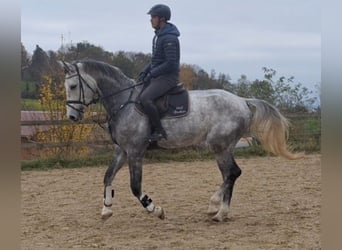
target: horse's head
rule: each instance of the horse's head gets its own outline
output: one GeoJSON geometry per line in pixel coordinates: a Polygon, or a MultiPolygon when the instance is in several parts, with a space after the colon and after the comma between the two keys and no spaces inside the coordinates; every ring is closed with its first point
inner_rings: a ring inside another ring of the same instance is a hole
{"type": "Polygon", "coordinates": [[[82,63],[73,63],[73,64],[62,61],[59,61],[59,64],[64,68],[65,76],[66,99],[67,107],[67,117],[74,121],[78,121],[82,119],[84,113],[84,109],[91,104],[95,103],[98,99],[98,91],[95,79],[88,74],[83,71],[82,63]]]}

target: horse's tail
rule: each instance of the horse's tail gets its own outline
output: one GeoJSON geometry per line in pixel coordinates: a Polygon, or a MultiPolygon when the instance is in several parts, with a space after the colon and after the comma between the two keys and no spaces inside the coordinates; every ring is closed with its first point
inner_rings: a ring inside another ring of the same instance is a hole
{"type": "Polygon", "coordinates": [[[263,147],[268,151],[276,155],[284,157],[288,159],[295,159],[302,158],[304,155],[293,153],[289,151],[287,143],[288,135],[289,121],[279,112],[277,108],[266,102],[262,100],[256,99],[246,99],[247,104],[254,113],[252,119],[250,126],[250,133],[258,139],[263,147]]]}

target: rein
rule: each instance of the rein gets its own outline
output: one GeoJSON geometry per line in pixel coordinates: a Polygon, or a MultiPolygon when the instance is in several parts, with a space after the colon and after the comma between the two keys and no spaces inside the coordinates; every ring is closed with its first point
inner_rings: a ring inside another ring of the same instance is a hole
{"type": "MultiPolygon", "coordinates": [[[[126,88],[120,90],[111,94],[101,97],[101,99],[105,99],[109,97],[111,97],[126,91],[127,90],[132,89],[136,87],[144,84],[144,82],[140,82],[138,83],[133,85],[126,88]]],[[[131,93],[130,98],[132,94],[133,93],[131,93]]]]}

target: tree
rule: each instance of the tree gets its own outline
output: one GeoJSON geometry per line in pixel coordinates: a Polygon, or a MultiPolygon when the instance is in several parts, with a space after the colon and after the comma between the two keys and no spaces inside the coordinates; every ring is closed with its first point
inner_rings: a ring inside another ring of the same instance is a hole
{"type": "Polygon", "coordinates": [[[294,84],[294,77],[292,76],[287,78],[283,76],[279,78],[275,83],[272,78],[276,76],[276,71],[265,67],[263,67],[264,75],[265,79],[273,88],[273,104],[281,110],[289,112],[307,112],[312,105],[316,100],[316,98],[311,96],[313,91],[310,91],[300,83],[294,84]]]}
{"type": "Polygon", "coordinates": [[[192,66],[187,64],[182,64],[180,67],[180,81],[184,84],[185,88],[189,90],[193,89],[193,85],[196,78],[196,74],[192,66]]]}
{"type": "Polygon", "coordinates": [[[129,57],[132,62],[134,69],[133,67],[133,72],[132,72],[134,80],[135,79],[137,79],[140,73],[145,67],[145,66],[151,62],[151,54],[145,54],[140,52],[136,53],[131,52],[130,54],[129,52],[129,57]]]}
{"type": "Polygon", "coordinates": [[[64,55],[66,61],[71,61],[83,59],[89,58],[88,59],[100,60],[109,63],[113,54],[107,53],[101,47],[93,45],[86,41],[82,41],[84,42],[80,42],[75,45],[70,45],[66,50],[64,47],[63,53],[61,48],[60,52],[65,54],[64,55]]]}
{"type": "Polygon", "coordinates": [[[23,44],[21,42],[21,69],[23,70],[27,68],[28,68],[28,67],[30,63],[30,59],[27,51],[23,44]]]}
{"type": "Polygon", "coordinates": [[[36,45],[36,48],[33,54],[31,63],[29,67],[30,77],[31,75],[31,80],[39,82],[41,82],[43,78],[42,79],[43,75],[49,75],[50,71],[49,58],[47,54],[43,49],[38,46],[40,45],[36,45]]]}
{"type": "Polygon", "coordinates": [[[269,81],[265,80],[259,81],[257,78],[250,86],[250,95],[251,97],[264,100],[270,103],[274,103],[274,90],[272,85],[269,81]]]}
{"type": "Polygon", "coordinates": [[[220,86],[222,86],[222,88],[230,92],[234,92],[234,86],[230,81],[231,79],[229,75],[227,74],[219,73],[218,78],[217,80],[220,86]]]}
{"type": "Polygon", "coordinates": [[[195,81],[193,85],[193,89],[199,89],[201,90],[210,88],[210,79],[208,73],[202,69],[200,69],[197,74],[196,77],[195,81]]]}
{"type": "Polygon", "coordinates": [[[242,74],[240,78],[239,78],[237,83],[235,87],[235,94],[242,97],[251,97],[250,89],[250,85],[251,85],[249,80],[248,80],[246,75],[242,74]]]}
{"type": "MultiPolygon", "coordinates": [[[[28,53],[25,48],[23,44],[21,42],[21,79],[24,81],[26,81],[30,79],[29,68],[30,63],[30,59],[28,53]]],[[[24,95],[28,95],[29,91],[29,84],[27,81],[25,84],[24,95]]]]}
{"type": "MultiPolygon", "coordinates": [[[[237,82],[233,84],[228,74],[217,73],[211,69],[210,74],[196,65],[181,64],[180,67],[180,81],[184,83],[187,89],[224,89],[240,96],[245,97],[251,97],[265,100],[286,111],[301,111],[308,110],[311,105],[316,104],[317,98],[307,88],[303,87],[301,83],[294,84],[294,77],[287,78],[283,76],[276,80],[276,70],[265,67],[261,68],[264,72],[264,79],[260,80],[249,81],[246,75],[241,75],[237,82]]],[[[124,74],[131,78],[136,79],[145,66],[151,61],[151,54],[119,51],[114,53],[105,50],[86,41],[73,45],[71,43],[63,47],[56,52],[50,51],[47,53],[37,45],[31,60],[23,44],[21,48],[21,55],[22,59],[21,63],[24,74],[22,76],[23,80],[27,82],[26,92],[33,96],[37,93],[42,77],[48,75],[55,82],[61,82],[60,75],[56,74],[60,69],[56,59],[62,59],[68,61],[73,61],[83,59],[91,59],[103,61],[116,66],[122,70],[124,74]],[[34,89],[33,84],[36,84],[36,92],[34,89]]],[[[23,89],[25,92],[25,85],[23,89]]]]}
{"type": "Polygon", "coordinates": [[[58,60],[60,60],[62,59],[60,55],[53,51],[48,51],[49,65],[51,70],[50,74],[50,78],[51,78],[53,82],[62,82],[64,78],[63,70],[58,62],[58,60]]]}
{"type": "Polygon", "coordinates": [[[196,75],[196,77],[193,85],[193,89],[201,89],[199,90],[208,89],[214,89],[219,88],[217,89],[222,89],[223,87],[215,78],[216,73],[214,72],[216,71],[212,70],[210,76],[209,75],[205,70],[201,69],[199,69],[196,75]]]}
{"type": "Polygon", "coordinates": [[[124,74],[131,78],[133,78],[135,77],[134,70],[134,65],[132,61],[132,60],[129,59],[127,55],[124,51],[120,51],[116,53],[115,54],[112,60],[112,64],[120,68],[124,74]]]}

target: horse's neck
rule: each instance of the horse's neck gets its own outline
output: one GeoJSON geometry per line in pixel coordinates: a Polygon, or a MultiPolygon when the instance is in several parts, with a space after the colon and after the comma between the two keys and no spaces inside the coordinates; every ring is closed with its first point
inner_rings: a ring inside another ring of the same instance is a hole
{"type": "MultiPolygon", "coordinates": [[[[128,100],[133,89],[129,89],[125,90],[124,89],[128,88],[133,85],[129,83],[131,82],[125,82],[120,84],[116,82],[106,80],[104,81],[100,81],[98,85],[102,93],[102,103],[108,114],[109,115],[113,115],[113,113],[115,113],[119,111],[121,105],[125,104],[128,100]]],[[[136,94],[131,98],[133,99],[136,94]]]]}

